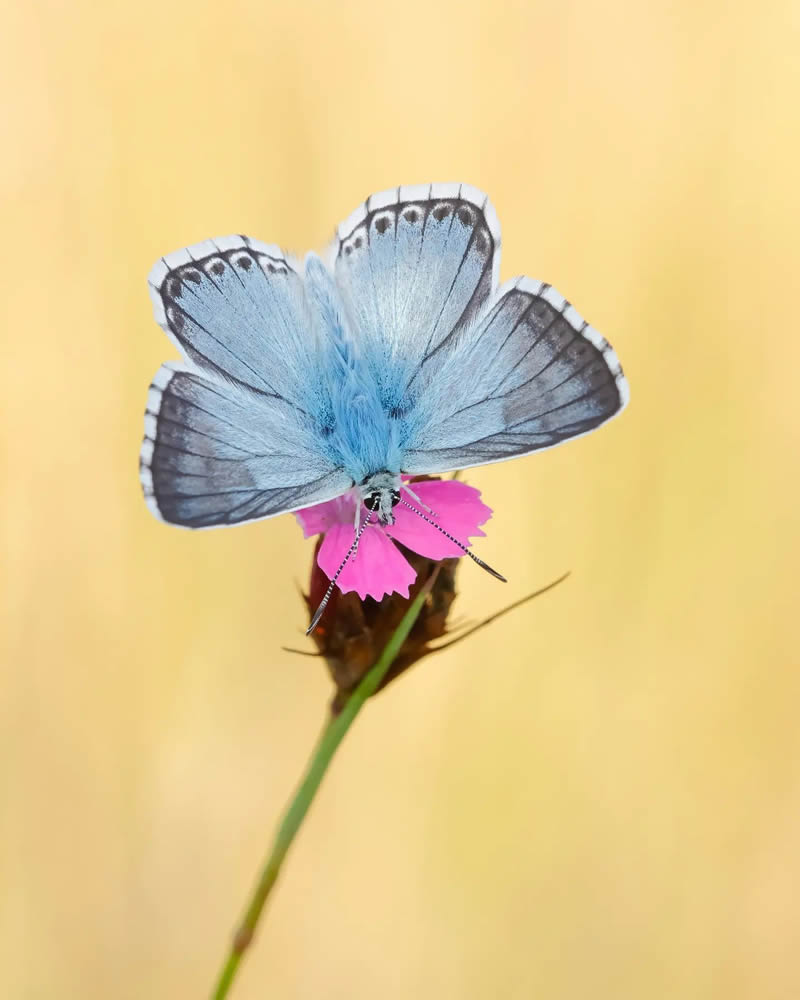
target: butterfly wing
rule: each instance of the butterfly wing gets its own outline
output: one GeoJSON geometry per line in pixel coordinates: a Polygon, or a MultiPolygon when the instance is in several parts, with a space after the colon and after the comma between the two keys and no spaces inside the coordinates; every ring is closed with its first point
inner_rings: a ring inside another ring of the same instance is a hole
{"type": "Polygon", "coordinates": [[[400,406],[419,363],[472,323],[489,299],[496,286],[499,271],[500,231],[497,217],[486,196],[476,188],[458,183],[399,187],[371,196],[340,226],[332,251],[334,271],[344,304],[362,346],[363,357],[379,383],[386,409],[400,406]]]}
{"type": "Polygon", "coordinates": [[[151,510],[165,521],[189,527],[227,525],[268,517],[336,497],[353,485],[350,477],[322,453],[314,427],[314,347],[301,275],[280,249],[239,235],[207,241],[161,258],[150,273],[149,282],[156,318],[187,360],[187,365],[164,365],[157,374],[149,392],[140,465],[143,488],[151,510]]]}
{"type": "Polygon", "coordinates": [[[332,465],[316,450],[314,436],[294,406],[278,396],[254,392],[231,382],[216,381],[178,364],[163,365],[150,387],[145,418],[145,435],[140,458],[140,474],[147,504],[155,515],[168,522],[191,528],[230,525],[280,514],[339,496],[353,484],[344,471],[332,465]]]}
{"type": "MultiPolygon", "coordinates": [[[[501,230],[487,198],[475,188],[458,184],[398,188],[370,197],[340,228],[332,252],[334,272],[344,308],[358,338],[360,360],[379,386],[383,408],[398,425],[404,472],[431,473],[499,461],[551,446],[594,429],[625,406],[628,388],[613,350],[552,287],[521,277],[496,292],[501,230]]],[[[166,520],[195,528],[263,518],[329,499],[347,490],[353,481],[319,446],[313,415],[318,387],[308,340],[309,316],[301,275],[279,249],[243,237],[226,237],[194,246],[162,258],[149,275],[157,319],[193,367],[164,366],[151,387],[142,457],[142,481],[152,509],[166,520]]]]}
{"type": "Polygon", "coordinates": [[[439,472],[497,462],[556,445],[589,432],[622,410],[628,401],[628,387],[615,353],[605,339],[550,285],[520,277],[502,286],[475,326],[425,357],[411,385],[414,401],[410,414],[403,471],[416,474],[439,472]]]}
{"type": "Polygon", "coordinates": [[[280,249],[243,236],[227,236],[195,245],[160,258],[147,278],[157,320],[187,360],[202,371],[260,393],[279,397],[302,405],[310,357],[309,343],[302,333],[308,328],[302,277],[280,249]]]}

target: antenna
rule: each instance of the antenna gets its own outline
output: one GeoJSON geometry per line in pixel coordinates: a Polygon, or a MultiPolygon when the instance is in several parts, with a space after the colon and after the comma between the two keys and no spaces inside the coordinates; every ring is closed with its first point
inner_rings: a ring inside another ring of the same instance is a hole
{"type": "Polygon", "coordinates": [[[478,557],[467,547],[429,517],[401,498],[399,502],[406,507],[419,516],[426,522],[436,528],[475,562],[494,577],[503,582],[507,582],[506,578],[492,568],[478,557]]]}
{"type": "Polygon", "coordinates": [[[331,580],[323,598],[313,616],[310,624],[306,631],[305,635],[310,635],[318,624],[326,607],[338,578],[348,561],[355,553],[358,547],[361,536],[372,516],[371,510],[366,516],[357,531],[353,542],[351,546],[331,580]]]}

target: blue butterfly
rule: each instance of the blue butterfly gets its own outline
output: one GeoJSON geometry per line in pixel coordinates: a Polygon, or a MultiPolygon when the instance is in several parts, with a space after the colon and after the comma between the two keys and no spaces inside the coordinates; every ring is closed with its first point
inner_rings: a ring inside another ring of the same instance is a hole
{"type": "Polygon", "coordinates": [[[612,348],[551,285],[520,276],[498,288],[501,228],[486,195],[464,183],[399,187],[370,196],[338,229],[337,238],[323,257],[310,252],[302,263],[273,246],[240,235],[209,240],[160,258],[148,278],[157,319],[183,356],[183,362],[162,365],[149,389],[140,467],[145,498],[152,512],[167,522],[192,528],[232,525],[294,511],[357,489],[370,516],[391,525],[403,475],[435,474],[509,459],[553,446],[591,431],[623,409],[628,399],[627,383],[612,348]]]}

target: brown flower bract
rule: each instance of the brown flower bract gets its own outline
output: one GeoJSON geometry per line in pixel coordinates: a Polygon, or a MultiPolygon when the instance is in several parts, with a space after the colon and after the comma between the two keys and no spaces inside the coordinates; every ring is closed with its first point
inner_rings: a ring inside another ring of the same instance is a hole
{"type": "MultiPolygon", "coordinates": [[[[338,589],[334,590],[322,619],[312,635],[320,654],[324,657],[337,690],[331,704],[332,714],[338,714],[349,695],[377,660],[420,588],[438,566],[439,572],[431,592],[410,633],[380,686],[380,690],[423,657],[436,650],[428,645],[447,633],[446,622],[455,595],[455,575],[459,560],[455,558],[435,561],[398,546],[418,574],[406,598],[394,593],[379,602],[369,598],[362,601],[354,591],[343,595],[338,589]]],[[[304,595],[309,614],[313,613],[324,595],[329,580],[317,563],[318,541],[315,548],[308,595],[304,595]]]]}

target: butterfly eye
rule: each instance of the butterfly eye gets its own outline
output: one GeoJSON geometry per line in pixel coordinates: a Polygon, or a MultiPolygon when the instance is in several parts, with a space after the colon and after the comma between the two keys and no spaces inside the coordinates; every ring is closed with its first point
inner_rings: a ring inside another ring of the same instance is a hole
{"type": "Polygon", "coordinates": [[[377,492],[373,492],[364,499],[364,503],[368,510],[372,512],[377,512],[380,507],[380,493],[377,492]]]}
{"type": "Polygon", "coordinates": [[[393,507],[397,505],[400,501],[400,492],[396,490],[391,490],[391,502],[393,507]]]}

